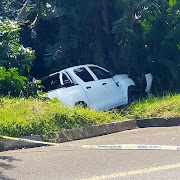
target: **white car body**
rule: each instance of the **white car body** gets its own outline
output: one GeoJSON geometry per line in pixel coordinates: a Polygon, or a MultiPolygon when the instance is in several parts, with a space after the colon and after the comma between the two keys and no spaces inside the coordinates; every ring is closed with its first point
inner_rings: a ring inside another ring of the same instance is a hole
{"type": "Polygon", "coordinates": [[[51,87],[46,89],[48,96],[48,98],[52,99],[56,97],[63,103],[71,107],[73,107],[77,104],[81,103],[85,104],[90,108],[98,110],[105,110],[114,108],[128,103],[128,87],[135,86],[134,81],[127,76],[129,75],[116,75],[112,77],[109,72],[105,69],[99,66],[91,64],[83,65],[72,67],[66,69],[52,74],[45,78],[47,82],[46,86],[51,87]]]}

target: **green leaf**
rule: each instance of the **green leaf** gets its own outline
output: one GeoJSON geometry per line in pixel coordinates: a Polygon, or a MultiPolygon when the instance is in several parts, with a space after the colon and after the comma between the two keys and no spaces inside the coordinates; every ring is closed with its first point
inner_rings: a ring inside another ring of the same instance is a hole
{"type": "Polygon", "coordinates": [[[171,8],[172,7],[175,5],[176,5],[177,1],[176,3],[176,0],[169,0],[169,4],[171,8]]]}

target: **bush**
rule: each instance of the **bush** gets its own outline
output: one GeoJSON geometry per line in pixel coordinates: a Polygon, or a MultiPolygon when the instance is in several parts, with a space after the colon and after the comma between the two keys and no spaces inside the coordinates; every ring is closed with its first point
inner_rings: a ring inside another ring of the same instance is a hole
{"type": "Polygon", "coordinates": [[[9,95],[13,96],[17,96],[19,95],[21,90],[22,90],[26,83],[27,78],[23,76],[20,76],[18,72],[18,69],[16,68],[10,68],[8,72],[5,67],[0,67],[0,95],[5,96],[9,95]]]}
{"type": "Polygon", "coordinates": [[[19,33],[20,27],[16,21],[12,21],[8,19],[4,19],[0,18],[0,66],[4,66],[6,69],[13,68],[18,68],[19,73],[22,75],[30,70],[32,63],[35,58],[35,52],[29,47],[25,48],[21,43],[20,45],[20,35],[19,33]]]}
{"type": "Polygon", "coordinates": [[[0,96],[10,96],[14,97],[23,96],[23,97],[36,96],[38,91],[41,87],[39,84],[40,84],[40,81],[36,80],[36,79],[31,77],[27,78],[23,76],[20,76],[17,68],[10,68],[7,72],[6,68],[2,67],[0,67],[0,96]]]}
{"type": "Polygon", "coordinates": [[[26,48],[21,44],[20,43],[20,35],[19,33],[20,27],[16,21],[12,21],[6,18],[7,19],[0,18],[0,96],[11,96],[15,97],[22,96],[26,97],[31,96],[37,95],[37,91],[41,87],[39,86],[40,82],[32,77],[25,77],[25,75],[29,72],[32,65],[32,63],[35,58],[35,53],[30,47],[26,47],[26,48]]]}

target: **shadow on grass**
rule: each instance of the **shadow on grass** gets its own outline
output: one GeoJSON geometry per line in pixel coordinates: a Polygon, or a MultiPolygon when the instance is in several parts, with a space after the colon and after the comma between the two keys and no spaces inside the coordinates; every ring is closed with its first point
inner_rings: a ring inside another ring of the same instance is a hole
{"type": "Polygon", "coordinates": [[[16,168],[12,165],[10,164],[14,161],[19,161],[21,160],[16,159],[11,156],[0,156],[0,180],[14,180],[14,178],[10,178],[5,175],[4,175],[3,171],[6,170],[16,168]]]}

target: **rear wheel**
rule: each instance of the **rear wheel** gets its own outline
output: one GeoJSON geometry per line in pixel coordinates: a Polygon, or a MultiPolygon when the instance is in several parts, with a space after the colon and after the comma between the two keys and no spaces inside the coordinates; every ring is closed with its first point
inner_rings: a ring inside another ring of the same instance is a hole
{"type": "Polygon", "coordinates": [[[81,102],[78,102],[74,105],[76,106],[80,106],[84,108],[87,108],[88,107],[86,103],[83,101],[79,101],[81,102]]]}

